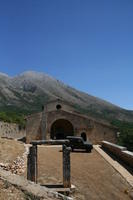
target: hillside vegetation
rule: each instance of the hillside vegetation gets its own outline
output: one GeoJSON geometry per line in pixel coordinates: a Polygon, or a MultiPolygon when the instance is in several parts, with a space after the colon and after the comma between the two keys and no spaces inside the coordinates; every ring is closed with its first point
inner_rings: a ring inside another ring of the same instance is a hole
{"type": "Polygon", "coordinates": [[[119,138],[118,143],[123,146],[126,146],[128,150],[133,151],[133,123],[125,122],[126,121],[113,120],[112,122],[112,126],[113,125],[119,128],[120,135],[119,138]]]}
{"type": "Polygon", "coordinates": [[[16,123],[19,124],[23,129],[25,126],[25,122],[26,124],[25,119],[25,115],[22,113],[7,111],[3,111],[1,112],[0,113],[0,121],[2,121],[10,123],[16,123]]]}
{"type": "Polygon", "coordinates": [[[90,115],[100,120],[101,119],[106,121],[110,121],[112,119],[116,119],[133,122],[133,111],[129,111],[121,108],[106,101],[101,99],[82,92],[75,89],[43,73],[31,72],[26,72],[13,78],[2,74],[0,74],[0,111],[5,111],[3,112],[10,111],[19,113],[31,113],[36,112],[41,110],[42,105],[44,105],[50,100],[54,100],[60,98],[68,102],[72,106],[79,112],[88,115],[90,115]]]}

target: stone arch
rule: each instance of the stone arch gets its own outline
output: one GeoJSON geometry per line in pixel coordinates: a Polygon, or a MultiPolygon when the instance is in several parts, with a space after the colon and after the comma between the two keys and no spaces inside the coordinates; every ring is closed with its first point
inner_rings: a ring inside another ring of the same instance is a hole
{"type": "Polygon", "coordinates": [[[74,134],[74,130],[73,126],[71,122],[65,119],[59,119],[55,121],[54,121],[52,125],[51,126],[50,135],[51,139],[64,139],[68,136],[73,136],[74,134]]]}
{"type": "Polygon", "coordinates": [[[81,138],[82,137],[84,141],[87,141],[87,136],[85,132],[82,132],[81,134],[81,138]]]}

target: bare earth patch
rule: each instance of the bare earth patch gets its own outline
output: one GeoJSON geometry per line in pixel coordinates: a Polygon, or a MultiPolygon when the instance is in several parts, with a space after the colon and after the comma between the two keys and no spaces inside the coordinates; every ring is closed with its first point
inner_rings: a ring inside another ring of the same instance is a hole
{"type": "MultiPolygon", "coordinates": [[[[19,143],[19,142],[12,140],[8,139],[4,139],[0,138],[0,163],[9,164],[13,162],[17,157],[22,155],[24,151],[24,145],[19,143]]],[[[0,200],[26,200],[26,197],[24,193],[18,189],[17,189],[13,186],[9,184],[5,181],[0,180],[0,200]]]]}
{"type": "Polygon", "coordinates": [[[19,156],[23,156],[22,155],[24,152],[24,145],[19,142],[12,140],[8,139],[4,139],[0,138],[0,163],[10,163],[14,160],[19,156]]]}
{"type": "MultiPolygon", "coordinates": [[[[17,158],[22,158],[23,161],[23,155],[26,149],[25,150],[24,144],[13,140],[5,139],[0,138],[0,162],[3,163],[3,166],[9,165],[9,166],[13,164],[13,169],[12,167],[8,169],[8,167],[1,167],[2,169],[6,169],[6,171],[9,171],[15,174],[16,174],[16,170],[14,167],[18,167],[16,168],[18,169],[22,167],[21,164],[17,158]],[[18,161],[18,163],[15,163],[15,161],[18,161]]],[[[51,200],[56,198],[49,198],[46,193],[46,198],[37,197],[30,193],[25,191],[19,187],[17,187],[17,183],[20,183],[20,180],[18,179],[14,182],[16,183],[15,186],[9,183],[10,182],[5,179],[4,180],[2,174],[0,174],[0,200],[42,200],[47,199],[51,200]]],[[[25,175],[26,177],[26,170],[24,174],[22,172],[21,176],[25,175]]],[[[25,184],[27,184],[26,182],[25,184]]],[[[9,179],[9,176],[8,177],[9,179]]],[[[14,178],[13,179],[14,181],[14,178]]]]}
{"type": "MultiPolygon", "coordinates": [[[[76,192],[72,196],[77,200],[90,200],[88,199],[95,200],[128,200],[130,199],[129,195],[130,187],[120,174],[111,167],[94,149],[92,153],[88,153],[78,152],[71,153],[71,170],[72,182],[76,187],[76,192]]],[[[42,184],[62,184],[62,156],[61,147],[56,147],[52,146],[48,147],[44,146],[38,146],[38,164],[39,168],[38,175],[38,182],[42,184]]],[[[24,151],[24,146],[22,143],[12,140],[0,139],[0,162],[6,163],[10,163],[18,157],[23,155],[24,151]]],[[[5,183],[0,179],[0,200],[6,200],[4,199],[11,200],[19,200],[30,199],[30,197],[26,197],[24,193],[13,186],[9,185],[5,183]]]]}
{"type": "MultiPolygon", "coordinates": [[[[87,199],[96,200],[129,200],[130,198],[128,194],[131,188],[128,184],[119,173],[112,168],[94,149],[92,153],[88,153],[78,152],[71,153],[71,168],[72,182],[77,188],[74,196],[76,200],[89,200],[87,199]]],[[[39,163],[38,180],[41,184],[58,184],[62,183],[62,152],[60,152],[61,148],[53,147],[39,147],[38,156],[39,163]]]]}

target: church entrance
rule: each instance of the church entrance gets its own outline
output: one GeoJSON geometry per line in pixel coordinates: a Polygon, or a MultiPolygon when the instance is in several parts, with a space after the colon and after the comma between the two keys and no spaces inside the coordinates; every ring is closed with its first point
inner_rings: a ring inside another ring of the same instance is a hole
{"type": "Polygon", "coordinates": [[[74,129],[72,123],[65,119],[59,119],[57,120],[52,124],[51,129],[51,134],[50,132],[51,136],[51,139],[64,139],[68,136],[73,136],[74,134],[74,129]]]}

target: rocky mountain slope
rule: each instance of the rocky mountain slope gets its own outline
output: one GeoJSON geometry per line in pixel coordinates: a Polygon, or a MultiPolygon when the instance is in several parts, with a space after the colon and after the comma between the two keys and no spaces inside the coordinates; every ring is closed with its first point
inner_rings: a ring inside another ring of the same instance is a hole
{"type": "Polygon", "coordinates": [[[0,111],[8,111],[23,112],[27,113],[36,112],[41,110],[41,106],[46,104],[49,100],[53,100],[59,98],[60,98],[68,102],[79,112],[88,115],[90,115],[100,120],[110,121],[115,118],[115,119],[124,120],[128,121],[133,122],[133,111],[128,111],[110,103],[98,98],[87,94],[77,90],[43,73],[31,72],[29,71],[12,78],[4,74],[0,73],[0,111]]]}

